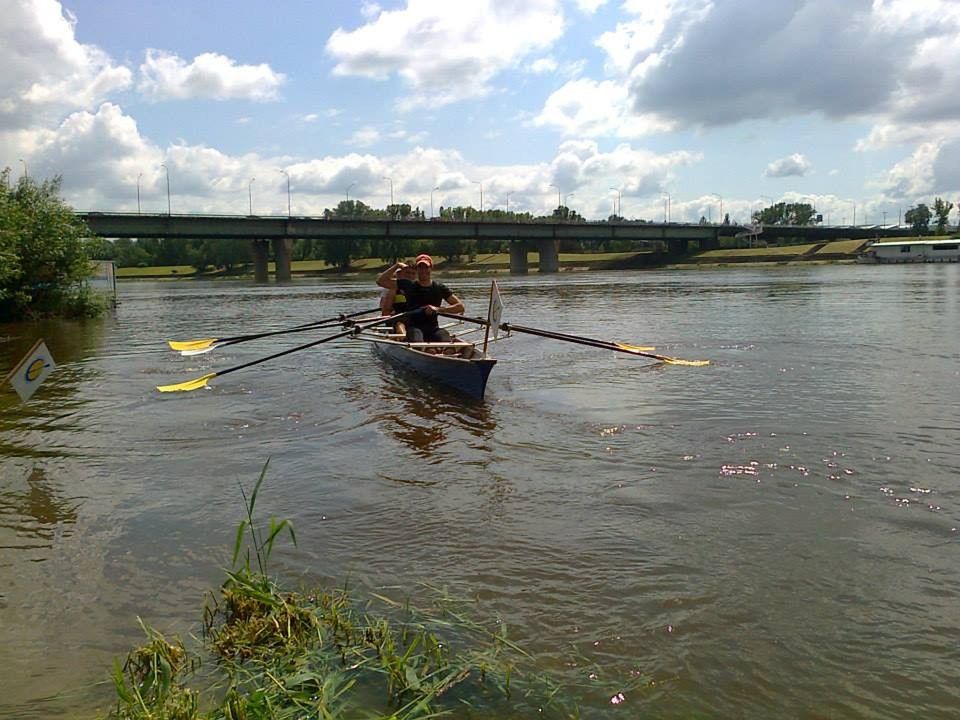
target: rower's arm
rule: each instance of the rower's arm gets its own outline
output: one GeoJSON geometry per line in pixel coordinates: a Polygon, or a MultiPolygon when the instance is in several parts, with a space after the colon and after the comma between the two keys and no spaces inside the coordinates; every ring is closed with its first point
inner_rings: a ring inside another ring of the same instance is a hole
{"type": "Polygon", "coordinates": [[[396,291],[397,288],[396,273],[400,268],[405,267],[404,263],[398,262],[391,266],[377,277],[376,284],[381,287],[396,291]]]}
{"type": "Polygon", "coordinates": [[[464,303],[454,294],[450,294],[446,300],[448,306],[443,308],[444,312],[463,315],[465,312],[465,308],[464,303]]]}

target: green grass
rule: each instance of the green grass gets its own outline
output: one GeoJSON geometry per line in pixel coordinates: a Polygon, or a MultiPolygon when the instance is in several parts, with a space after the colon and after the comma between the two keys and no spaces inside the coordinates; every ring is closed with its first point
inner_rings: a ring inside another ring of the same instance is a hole
{"type": "MultiPolygon", "coordinates": [[[[237,528],[232,565],[218,593],[212,594],[203,611],[203,648],[191,652],[178,637],[170,639],[141,623],[148,640],[113,668],[116,704],[104,717],[114,720],[233,720],[369,718],[408,720],[446,716],[480,718],[581,717],[569,690],[534,668],[533,658],[510,638],[505,624],[499,620],[474,620],[476,602],[455,599],[437,588],[428,588],[435,599],[424,609],[371,592],[365,601],[358,601],[345,589],[318,588],[301,592],[284,589],[268,572],[268,561],[280,536],[297,541],[288,521],[256,522],[255,507],[267,470],[266,464],[249,495],[241,487],[247,515],[237,528]]],[[[647,681],[638,678],[612,683],[598,678],[598,668],[589,683],[578,687],[581,692],[634,692],[647,681]]]]}
{"type": "Polygon", "coordinates": [[[853,255],[857,253],[859,249],[867,243],[867,240],[859,239],[845,240],[829,242],[816,252],[815,255],[840,253],[853,255]]]}
{"type": "Polygon", "coordinates": [[[144,277],[188,275],[192,275],[196,272],[195,268],[189,265],[179,265],[175,266],[124,267],[117,269],[116,273],[118,278],[129,278],[144,277]]]}

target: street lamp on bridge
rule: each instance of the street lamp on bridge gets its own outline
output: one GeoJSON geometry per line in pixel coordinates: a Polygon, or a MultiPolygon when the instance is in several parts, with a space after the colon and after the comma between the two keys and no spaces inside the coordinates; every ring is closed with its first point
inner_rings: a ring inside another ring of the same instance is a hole
{"type": "Polygon", "coordinates": [[[723,223],[723,204],[721,195],[717,193],[709,193],[718,199],[719,203],[719,210],[718,223],[723,223]]]}
{"type": "Polygon", "coordinates": [[[28,173],[27,164],[25,160],[21,158],[19,160],[23,165],[24,170],[23,175],[24,179],[29,177],[28,173]]]}
{"type": "Polygon", "coordinates": [[[290,177],[288,172],[284,169],[280,169],[279,172],[283,174],[286,178],[287,197],[288,203],[288,218],[292,217],[291,200],[291,194],[290,177]]]}
{"type": "Polygon", "coordinates": [[[390,191],[390,205],[392,206],[394,205],[393,182],[392,178],[385,176],[382,179],[389,181],[390,191]]]}
{"type": "Polygon", "coordinates": [[[252,196],[252,185],[255,180],[255,176],[249,180],[248,185],[249,209],[249,215],[253,217],[252,196]]]}
{"type": "Polygon", "coordinates": [[[141,214],[141,181],[140,183],[143,172],[139,172],[137,178],[137,209],[138,215],[141,214]]]}
{"type": "Polygon", "coordinates": [[[349,184],[346,190],[346,201],[349,202],[349,194],[350,190],[353,186],[357,184],[357,182],[355,181],[349,184]]]}
{"type": "Polygon", "coordinates": [[[664,211],[665,222],[667,223],[671,222],[671,207],[672,203],[671,194],[667,191],[661,191],[661,197],[665,196],[665,213],[664,211]]]}
{"type": "Polygon", "coordinates": [[[563,202],[564,207],[565,207],[569,208],[568,201],[569,203],[569,198],[575,195],[575,192],[567,193],[564,197],[564,204],[563,202]]]}
{"type": "Polygon", "coordinates": [[[430,195],[430,217],[433,218],[434,216],[434,208],[433,195],[434,191],[439,190],[439,185],[431,190],[430,195]]]}
{"type": "Polygon", "coordinates": [[[854,201],[850,201],[852,202],[853,210],[853,221],[852,223],[853,227],[856,227],[856,202],[854,201]]]}
{"type": "Polygon", "coordinates": [[[170,186],[169,169],[165,163],[160,166],[165,170],[166,178],[166,184],[168,207],[168,216],[172,215],[171,208],[171,199],[170,186]]]}
{"type": "Polygon", "coordinates": [[[622,205],[621,203],[622,197],[620,189],[611,187],[609,189],[617,193],[617,202],[616,213],[615,213],[618,218],[622,216],[622,210],[621,212],[622,205]]]}
{"type": "Polygon", "coordinates": [[[478,181],[472,180],[471,182],[479,185],[480,203],[480,207],[479,209],[481,222],[483,219],[483,188],[482,181],[478,181]]]}
{"type": "Polygon", "coordinates": [[[552,184],[550,184],[549,187],[552,187],[557,189],[558,199],[558,208],[562,207],[561,198],[561,191],[558,185],[552,184]]]}

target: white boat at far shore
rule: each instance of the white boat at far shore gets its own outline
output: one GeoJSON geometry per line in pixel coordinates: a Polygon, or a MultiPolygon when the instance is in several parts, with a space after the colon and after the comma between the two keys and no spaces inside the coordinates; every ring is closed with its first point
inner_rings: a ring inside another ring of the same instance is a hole
{"type": "Polygon", "coordinates": [[[927,263],[960,262],[960,239],[921,239],[871,243],[857,258],[857,262],[866,263],[927,263]]]}

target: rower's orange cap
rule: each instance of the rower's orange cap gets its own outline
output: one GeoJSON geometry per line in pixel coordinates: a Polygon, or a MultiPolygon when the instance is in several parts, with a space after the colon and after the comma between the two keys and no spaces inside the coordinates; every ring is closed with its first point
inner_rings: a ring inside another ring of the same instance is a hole
{"type": "Polygon", "coordinates": [[[421,254],[416,257],[415,261],[415,265],[418,265],[422,263],[426,264],[432,268],[433,266],[433,261],[430,255],[426,254],[421,254]]]}

